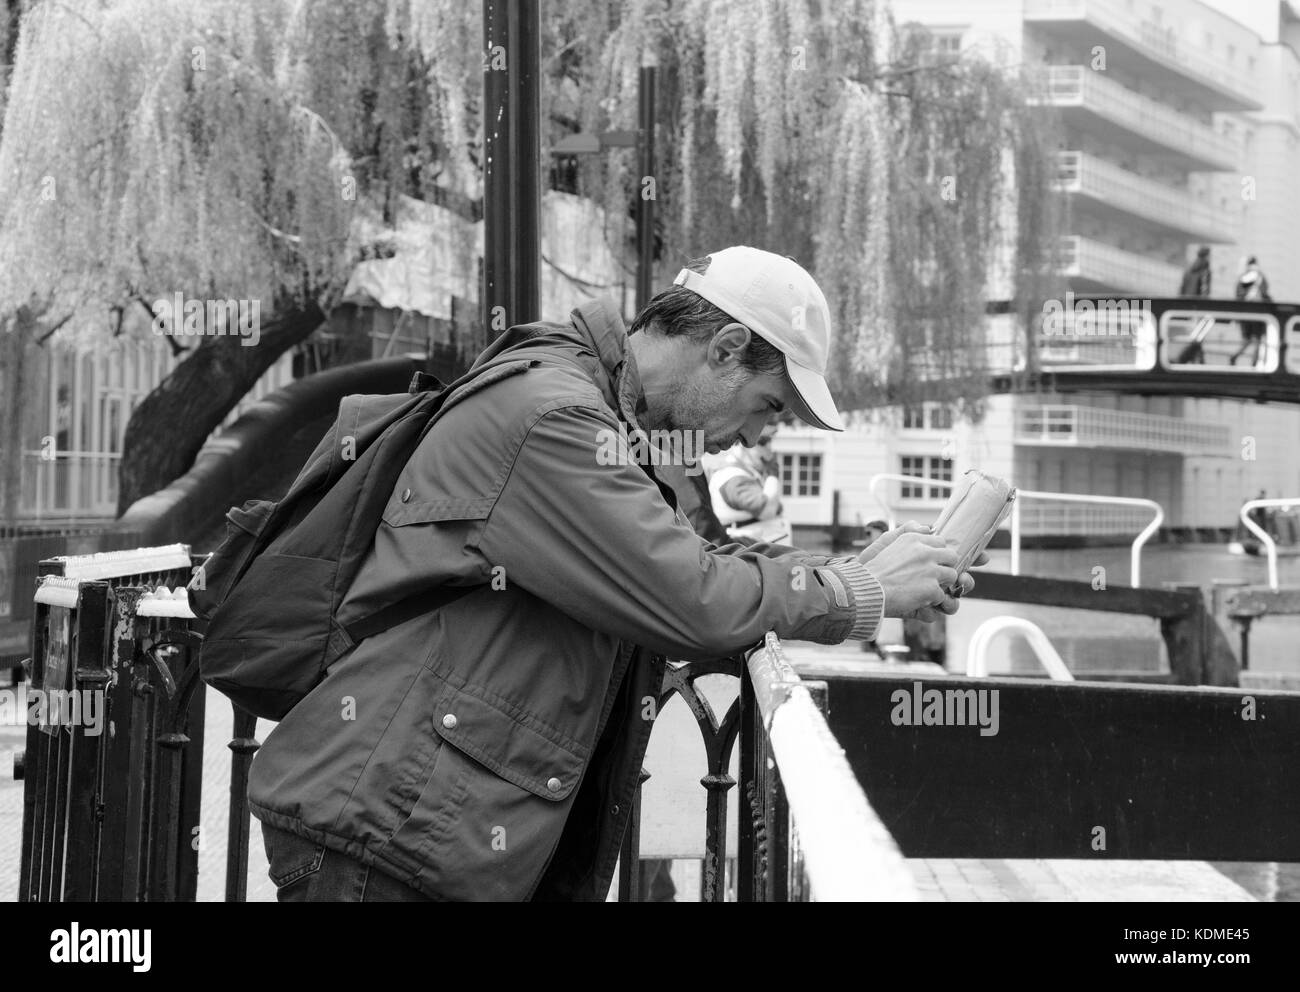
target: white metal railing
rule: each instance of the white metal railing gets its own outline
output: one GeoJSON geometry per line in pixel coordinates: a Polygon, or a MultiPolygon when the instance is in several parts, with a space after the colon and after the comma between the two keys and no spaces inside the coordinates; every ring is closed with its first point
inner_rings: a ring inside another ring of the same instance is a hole
{"type": "Polygon", "coordinates": [[[832,732],[797,673],[783,655],[779,638],[768,632],[763,648],[752,653],[747,664],[756,699],[788,800],[791,819],[797,825],[802,854],[813,897],[818,901],[917,901],[914,879],[890,832],[875,813],[832,732]]]}
{"type": "Polygon", "coordinates": [[[1225,424],[1191,421],[1176,417],[1068,404],[1043,404],[1016,409],[1014,438],[1017,443],[1048,445],[1089,446],[1214,455],[1229,455],[1232,442],[1230,428],[1225,424]]]}
{"type": "Polygon", "coordinates": [[[1133,134],[1171,149],[1199,162],[1207,169],[1231,170],[1239,158],[1240,148],[1232,140],[1201,121],[1130,89],[1081,65],[1044,66],[1042,96],[1031,98],[1031,102],[1044,102],[1053,106],[1077,106],[1093,111],[1133,134]]]}
{"type": "Polygon", "coordinates": [[[1022,634],[1052,679],[1059,681],[1074,681],[1073,676],[1046,634],[1033,622],[1023,618],[1010,616],[990,617],[975,630],[968,647],[966,675],[973,677],[984,677],[988,676],[987,663],[988,650],[995,636],[1004,631],[1014,631],[1022,634]]]}
{"type": "MultiPolygon", "coordinates": [[[[1087,504],[1142,508],[1153,511],[1153,518],[1134,540],[1131,547],[1130,564],[1130,585],[1135,588],[1140,587],[1141,569],[1141,552],[1145,544],[1158,529],[1164,519],[1163,507],[1154,500],[1127,497],[1045,492],[1017,489],[1017,498],[1013,501],[1010,518],[1011,558],[1011,575],[1019,575],[1022,527],[1021,514],[1025,500],[1040,500],[1052,502],[1075,502],[1087,504]]],[[[893,506],[879,491],[880,483],[888,481],[953,488],[955,481],[888,473],[877,473],[870,478],[869,490],[880,505],[886,508],[891,526],[895,526],[893,506]]]]}
{"type": "Polygon", "coordinates": [[[1152,296],[1167,296],[1179,287],[1182,273],[1179,267],[1085,237],[1077,235],[1067,235],[1060,239],[1061,273],[1152,296]]]}
{"type": "Polygon", "coordinates": [[[1249,513],[1256,508],[1284,508],[1284,512],[1288,512],[1294,507],[1300,504],[1300,496],[1290,498],[1269,498],[1249,500],[1242,505],[1239,513],[1240,519],[1245,527],[1258,538],[1267,555],[1269,583],[1271,589],[1279,590],[1279,581],[1277,545],[1273,538],[1260,527],[1249,517],[1249,513]]]}
{"type": "Polygon", "coordinates": [[[1189,78],[1211,83],[1251,102],[1257,100],[1256,91],[1246,74],[1236,69],[1230,62],[1199,50],[1179,39],[1172,28],[1165,28],[1150,21],[1138,21],[1130,8],[1117,0],[1025,0],[1024,19],[1031,21],[1076,17],[1089,21],[1115,37],[1122,39],[1156,62],[1189,78]]]}
{"type": "Polygon", "coordinates": [[[1087,195],[1135,215],[1197,236],[1222,242],[1235,240],[1238,222],[1229,212],[1199,201],[1186,190],[1173,187],[1137,174],[1088,153],[1077,151],[1060,151],[1058,155],[1057,189],[1087,195]]]}

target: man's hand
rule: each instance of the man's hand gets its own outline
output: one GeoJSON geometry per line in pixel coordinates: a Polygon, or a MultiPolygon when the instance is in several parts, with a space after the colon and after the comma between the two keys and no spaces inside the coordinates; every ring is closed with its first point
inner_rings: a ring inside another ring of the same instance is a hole
{"type": "MultiPolygon", "coordinates": [[[[858,560],[864,564],[871,563],[871,570],[885,591],[886,616],[917,619],[931,623],[946,615],[955,614],[959,607],[958,598],[970,592],[974,586],[974,577],[967,571],[958,576],[955,567],[957,557],[941,538],[934,536],[928,526],[910,521],[882,536],[860,554],[858,560]],[[956,583],[959,588],[957,597],[949,596],[944,590],[956,583]]],[[[971,567],[988,564],[988,554],[982,551],[971,567]]]]}

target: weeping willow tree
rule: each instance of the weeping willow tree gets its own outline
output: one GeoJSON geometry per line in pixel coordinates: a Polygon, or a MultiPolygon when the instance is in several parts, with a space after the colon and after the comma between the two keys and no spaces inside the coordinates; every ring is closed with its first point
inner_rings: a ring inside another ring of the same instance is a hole
{"type": "Polygon", "coordinates": [[[256,345],[234,334],[166,339],[183,358],[171,375],[136,408],[126,429],[118,510],[182,474],[209,433],[273,361],[323,323],[365,246],[357,243],[355,220],[368,211],[391,222],[404,194],[428,199],[445,176],[465,186],[474,165],[467,155],[445,156],[444,131],[464,132],[478,44],[464,18],[433,21],[421,0],[353,0],[329,4],[266,0],[113,0],[99,4],[33,3],[21,21],[0,142],[0,326],[20,342],[58,336],[93,341],[152,324],[157,299],[257,301],[262,319],[256,345]]]}
{"type": "MultiPolygon", "coordinates": [[[[481,215],[482,32],[479,3],[451,0],[106,0],[94,5],[6,0],[24,9],[0,139],[0,330],[21,341],[131,334],[128,312],[146,316],[157,298],[260,300],[264,316],[256,348],[222,335],[172,342],[183,360],[129,419],[121,468],[120,509],[185,472],[205,438],[266,368],[323,322],[363,253],[361,217],[394,223],[406,196],[443,204],[472,219],[481,215]]],[[[980,62],[934,63],[920,39],[895,31],[884,5],[865,0],[543,0],[543,109],[552,142],[570,132],[635,127],[638,66],[649,56],[660,66],[657,176],[661,286],[684,259],[728,244],[747,243],[793,255],[814,272],[831,302],[838,338],[833,381],[842,406],[981,396],[984,298],[1002,244],[1020,305],[1031,306],[1052,234],[1046,139],[1016,80],[980,62]],[[1014,212],[1001,203],[1012,180],[1018,188],[1014,212]]],[[[609,239],[626,237],[625,216],[646,188],[629,151],[582,159],[578,189],[605,205],[609,239]]]]}
{"type": "MultiPolygon", "coordinates": [[[[897,30],[884,3],[867,0],[630,0],[617,10],[593,1],[551,4],[552,79],[547,91],[567,105],[552,120],[576,119],[585,130],[635,127],[637,67],[648,54],[660,67],[659,149],[664,281],[684,259],[727,244],[746,243],[794,256],[816,275],[831,304],[837,338],[832,382],[841,405],[849,408],[932,399],[963,401],[975,416],[987,387],[985,302],[993,295],[1014,301],[1023,319],[1055,290],[1051,257],[1059,225],[1053,192],[1054,121],[1026,103],[1027,86],[1015,73],[976,58],[936,58],[925,32],[897,30]]],[[[640,182],[631,153],[584,165],[584,182],[613,208],[638,194],[640,182]]]]}

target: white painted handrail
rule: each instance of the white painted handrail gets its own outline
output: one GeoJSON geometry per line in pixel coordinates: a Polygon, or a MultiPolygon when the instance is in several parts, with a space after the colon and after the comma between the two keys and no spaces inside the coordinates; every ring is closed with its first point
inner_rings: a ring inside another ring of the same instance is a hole
{"type": "Polygon", "coordinates": [[[1012,540],[1012,554],[1011,571],[1012,575],[1019,575],[1020,531],[1020,504],[1023,499],[1035,499],[1059,502],[1075,502],[1147,508],[1153,510],[1153,519],[1133,541],[1130,554],[1130,585],[1134,588],[1140,587],[1141,575],[1141,551],[1148,540],[1158,529],[1165,519],[1162,505],[1152,499],[1059,493],[1017,490],[1018,497],[1013,505],[1011,516],[1012,540]]]}
{"type": "MultiPolygon", "coordinates": [[[[1059,502],[1073,502],[1146,508],[1154,511],[1153,519],[1134,540],[1132,545],[1130,583],[1135,588],[1140,586],[1142,548],[1164,521],[1163,507],[1157,502],[1150,499],[1084,494],[1045,492],[1017,489],[1017,499],[1013,502],[1010,519],[1011,543],[1011,574],[1020,575],[1021,525],[1020,520],[1023,501],[1029,499],[1059,502]]],[[[880,494],[879,484],[888,481],[911,483],[952,488],[956,483],[952,481],[888,473],[876,473],[870,480],[869,489],[878,503],[888,509],[890,526],[896,525],[893,505],[880,494]]]]}
{"type": "Polygon", "coordinates": [[[804,862],[813,898],[818,901],[917,901],[915,881],[891,834],[872,808],[841,748],[797,673],[785,658],[777,635],[768,632],[764,646],[750,654],[748,666],[755,697],[789,803],[790,812],[797,825],[804,862]]]}
{"type": "Polygon", "coordinates": [[[1045,633],[1033,622],[1023,618],[1008,616],[991,617],[980,625],[972,636],[968,649],[966,674],[971,677],[984,677],[988,675],[987,664],[988,650],[994,638],[1003,631],[1013,631],[1021,633],[1047,671],[1051,679],[1059,681],[1074,681],[1073,676],[1045,633]]]}
{"type": "Polygon", "coordinates": [[[1300,503],[1300,496],[1291,498],[1271,498],[1250,500],[1243,504],[1239,512],[1240,519],[1247,529],[1259,539],[1267,554],[1269,582],[1270,588],[1276,591],[1279,587],[1277,549],[1276,542],[1247,515],[1255,508],[1265,508],[1282,507],[1288,510],[1300,503]]]}

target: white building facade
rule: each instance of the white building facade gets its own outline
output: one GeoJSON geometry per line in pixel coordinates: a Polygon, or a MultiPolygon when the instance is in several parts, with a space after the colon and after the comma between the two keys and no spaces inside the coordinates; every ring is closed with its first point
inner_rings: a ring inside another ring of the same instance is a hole
{"type": "MultiPolygon", "coordinates": [[[[972,51],[1014,69],[1031,68],[1039,80],[1033,101],[1056,109],[1063,125],[1057,185],[1068,198],[1068,229],[1061,249],[1068,288],[1076,292],[1143,298],[1176,296],[1184,268],[1202,244],[1212,247],[1212,297],[1231,298],[1247,255],[1257,255],[1275,300],[1300,301],[1300,14],[1294,3],[1260,0],[1273,14],[1251,27],[1198,0],[893,0],[896,23],[924,25],[944,53],[972,51]]],[[[843,436],[792,428],[777,435],[774,449],[816,486],[786,478],[788,513],[797,525],[831,523],[833,494],[838,491],[840,524],[891,516],[932,520],[942,505],[945,487],[871,480],[882,473],[952,479],[971,467],[1006,477],[1025,490],[1152,498],[1165,510],[1165,527],[1203,535],[1232,526],[1242,501],[1264,489],[1270,496],[1300,496],[1300,406],[1256,404],[1239,400],[1079,393],[991,396],[978,426],[937,407],[861,415],[843,436]]],[[[1151,518],[1146,510],[1029,501],[1024,504],[1026,534],[1134,534],[1151,518]]]]}

